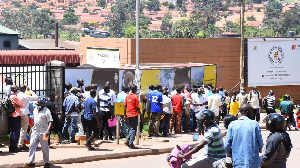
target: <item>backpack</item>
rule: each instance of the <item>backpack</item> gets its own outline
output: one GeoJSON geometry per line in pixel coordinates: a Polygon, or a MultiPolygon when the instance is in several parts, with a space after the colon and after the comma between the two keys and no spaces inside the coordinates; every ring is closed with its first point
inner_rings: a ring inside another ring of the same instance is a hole
{"type": "Polygon", "coordinates": [[[4,98],[2,102],[1,103],[1,104],[3,108],[7,113],[9,115],[10,115],[15,112],[15,108],[12,103],[9,97],[5,98],[4,98]]]}

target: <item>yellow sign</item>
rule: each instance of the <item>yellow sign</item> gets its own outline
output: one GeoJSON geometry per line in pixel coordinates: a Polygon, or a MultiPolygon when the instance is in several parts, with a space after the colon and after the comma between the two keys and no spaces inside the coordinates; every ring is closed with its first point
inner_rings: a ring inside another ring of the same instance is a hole
{"type": "Polygon", "coordinates": [[[143,70],[141,78],[141,92],[145,93],[145,92],[149,90],[149,85],[152,84],[155,86],[159,84],[160,84],[160,70],[143,70]]]}
{"type": "Polygon", "coordinates": [[[204,73],[203,84],[207,84],[212,83],[212,86],[215,87],[216,87],[216,65],[208,65],[210,66],[205,66],[204,71],[204,73]]]}
{"type": "MultiPolygon", "coordinates": [[[[114,112],[116,116],[119,115],[124,115],[124,102],[117,102],[115,103],[114,104],[114,112]]],[[[142,110],[142,102],[140,102],[139,105],[141,112],[142,110]]]]}

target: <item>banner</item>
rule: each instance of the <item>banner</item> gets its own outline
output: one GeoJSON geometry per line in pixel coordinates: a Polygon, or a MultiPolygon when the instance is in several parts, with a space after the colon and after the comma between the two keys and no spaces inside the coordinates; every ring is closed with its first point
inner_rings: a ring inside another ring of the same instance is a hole
{"type": "Polygon", "coordinates": [[[300,57],[300,38],[260,38],[258,39],[248,39],[248,86],[263,86],[286,85],[300,85],[300,75],[299,71],[300,57]]]}
{"type": "Polygon", "coordinates": [[[151,84],[155,86],[159,84],[160,84],[160,70],[144,70],[142,71],[141,82],[141,92],[145,93],[145,92],[149,90],[149,85],[151,84]]]}
{"type": "Polygon", "coordinates": [[[109,48],[88,47],[87,47],[87,64],[94,65],[92,66],[103,68],[120,68],[120,56],[119,49],[109,48]]]}
{"type": "Polygon", "coordinates": [[[189,67],[185,67],[187,68],[179,68],[175,69],[175,73],[174,84],[175,86],[173,87],[182,86],[180,85],[190,86],[191,78],[190,79],[191,68],[189,67]]]}
{"type": "Polygon", "coordinates": [[[78,86],[77,81],[80,78],[84,80],[84,84],[87,85],[91,85],[92,80],[92,76],[94,69],[87,69],[77,68],[73,68],[67,69],[66,67],[65,72],[65,83],[70,82],[74,88],[78,86]]]}
{"type": "Polygon", "coordinates": [[[91,82],[91,84],[98,84],[100,90],[102,89],[107,81],[109,81],[111,85],[111,89],[115,91],[115,92],[119,92],[119,69],[105,69],[95,68],[93,72],[91,82]]]}
{"type": "Polygon", "coordinates": [[[194,86],[199,86],[203,85],[204,69],[206,68],[203,66],[201,67],[191,67],[191,85],[194,86]]]}
{"type": "Polygon", "coordinates": [[[135,84],[135,70],[119,70],[119,92],[123,91],[122,90],[122,87],[125,86],[130,87],[131,84],[135,84]]]}
{"type": "Polygon", "coordinates": [[[205,65],[204,71],[203,84],[207,84],[212,83],[212,86],[215,87],[216,87],[216,65],[207,65],[206,67],[205,65]]]}
{"type": "Polygon", "coordinates": [[[161,70],[160,73],[160,82],[163,87],[168,87],[169,92],[170,94],[173,89],[174,85],[175,70],[173,69],[163,69],[165,70],[161,70]]]}

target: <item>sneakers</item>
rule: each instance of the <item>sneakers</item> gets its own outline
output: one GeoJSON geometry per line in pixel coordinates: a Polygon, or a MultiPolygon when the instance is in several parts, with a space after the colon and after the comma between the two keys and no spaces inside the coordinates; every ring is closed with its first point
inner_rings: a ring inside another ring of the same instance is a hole
{"type": "Polygon", "coordinates": [[[9,153],[16,153],[21,152],[21,149],[20,151],[17,147],[16,149],[9,149],[9,153]]]}
{"type": "Polygon", "coordinates": [[[44,168],[50,168],[50,163],[45,163],[44,168]]]}
{"type": "Polygon", "coordinates": [[[29,147],[24,144],[22,145],[24,146],[19,147],[19,150],[25,150],[25,151],[29,150],[29,147]]]}
{"type": "Polygon", "coordinates": [[[26,167],[35,167],[35,163],[31,162],[29,163],[28,164],[27,162],[26,167]]]}
{"type": "Polygon", "coordinates": [[[129,146],[130,149],[138,149],[138,147],[137,147],[133,145],[134,146],[129,146]]]}

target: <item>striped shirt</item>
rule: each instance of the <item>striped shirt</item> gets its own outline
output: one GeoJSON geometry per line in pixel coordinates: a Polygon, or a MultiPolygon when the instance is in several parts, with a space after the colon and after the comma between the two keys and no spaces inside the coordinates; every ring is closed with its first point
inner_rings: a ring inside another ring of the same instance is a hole
{"type": "Polygon", "coordinates": [[[207,143],[207,145],[205,145],[205,154],[203,155],[207,156],[212,159],[217,160],[221,159],[226,157],[223,140],[222,137],[221,131],[218,126],[218,125],[214,123],[209,127],[207,128],[205,133],[204,134],[204,139],[207,143]]]}
{"type": "Polygon", "coordinates": [[[275,103],[275,97],[273,96],[268,95],[267,97],[266,95],[267,107],[269,109],[274,109],[275,103]]]}
{"type": "Polygon", "coordinates": [[[109,106],[111,103],[111,99],[110,95],[104,92],[105,93],[103,93],[99,95],[100,105],[100,111],[110,111],[110,107],[109,106]]]}

